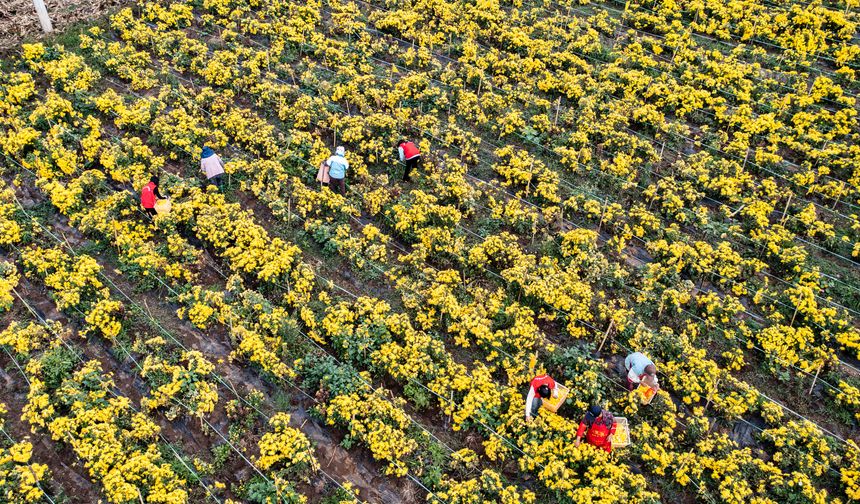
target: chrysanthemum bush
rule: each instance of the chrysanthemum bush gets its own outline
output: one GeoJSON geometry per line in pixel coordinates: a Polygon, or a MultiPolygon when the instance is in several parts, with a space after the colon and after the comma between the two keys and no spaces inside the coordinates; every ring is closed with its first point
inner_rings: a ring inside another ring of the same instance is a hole
{"type": "Polygon", "coordinates": [[[141,401],[141,406],[147,411],[159,408],[167,408],[167,419],[174,419],[185,408],[191,414],[202,416],[212,412],[218,400],[217,386],[212,377],[214,365],[199,352],[193,350],[181,353],[175,364],[158,355],[148,355],[143,362],[140,374],[149,381],[152,388],[151,397],[141,401]]]}
{"type": "MultiPolygon", "coordinates": [[[[44,488],[50,479],[50,473],[46,465],[33,460],[33,445],[29,440],[15,441],[11,437],[7,439],[5,435],[0,443],[0,494],[9,502],[33,503],[50,502],[51,495],[46,494],[44,488]]],[[[8,408],[4,403],[0,403],[0,430],[5,431],[8,408]]]]}
{"type": "Polygon", "coordinates": [[[109,289],[100,279],[101,267],[91,256],[71,256],[60,247],[45,249],[36,248],[22,252],[22,259],[25,270],[30,276],[40,277],[51,291],[59,310],[76,310],[83,315],[89,327],[83,333],[94,332],[108,339],[115,338],[123,328],[119,318],[123,307],[122,303],[111,299],[109,289]]]}

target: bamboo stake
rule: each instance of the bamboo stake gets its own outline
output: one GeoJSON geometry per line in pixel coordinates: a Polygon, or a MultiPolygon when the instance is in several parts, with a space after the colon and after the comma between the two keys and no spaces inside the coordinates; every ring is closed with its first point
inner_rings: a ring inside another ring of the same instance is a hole
{"type": "Polygon", "coordinates": [[[842,194],[843,196],[844,187],[845,183],[840,181],[840,189],[836,199],[832,207],[832,210],[835,210],[840,201],[842,194]]]}
{"type": "Polygon", "coordinates": [[[40,22],[42,28],[44,33],[49,33],[53,31],[52,23],[45,5],[44,0],[33,0],[33,3],[40,22]]]}
{"type": "MultiPolygon", "coordinates": [[[[707,410],[712,400],[713,394],[713,390],[708,396],[706,403],[704,407],[703,412],[707,410]]],[[[715,382],[714,387],[714,392],[718,388],[720,381],[718,378],[715,382]]]]}
{"type": "Polygon", "coordinates": [[[736,215],[744,208],[745,208],[746,204],[743,204],[736,210],[730,214],[730,217],[734,217],[736,215]]]}
{"type": "Polygon", "coordinates": [[[784,224],[786,219],[788,209],[790,204],[793,197],[793,193],[790,193],[783,213],[781,219],[781,224],[784,224]]]}
{"type": "Polygon", "coordinates": [[[823,362],[818,368],[815,374],[813,379],[812,384],[809,390],[808,395],[811,395],[815,386],[819,374],[823,367],[823,362]]]}
{"type": "Polygon", "coordinates": [[[614,320],[610,320],[610,323],[599,346],[596,352],[600,352],[606,341],[611,331],[614,327],[614,320]]]}
{"type": "Polygon", "coordinates": [[[606,202],[604,199],[603,209],[602,209],[598,227],[597,231],[598,235],[600,234],[605,213],[606,207],[606,202]]]}

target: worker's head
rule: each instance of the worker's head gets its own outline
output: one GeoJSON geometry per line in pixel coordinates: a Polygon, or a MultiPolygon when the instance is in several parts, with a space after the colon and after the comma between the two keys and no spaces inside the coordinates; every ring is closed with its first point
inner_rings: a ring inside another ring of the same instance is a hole
{"type": "Polygon", "coordinates": [[[345,147],[341,146],[338,146],[336,149],[336,155],[340,156],[344,156],[345,154],[345,147]]]}
{"type": "Polygon", "coordinates": [[[150,177],[150,182],[154,183],[156,186],[159,185],[159,177],[156,175],[154,175],[150,177]]]}
{"type": "Polygon", "coordinates": [[[607,427],[611,427],[614,422],[614,415],[608,410],[605,409],[601,411],[600,415],[597,419],[598,422],[601,423],[607,427]]]}
{"type": "Polygon", "coordinates": [[[652,377],[656,377],[657,369],[656,371],[656,366],[653,364],[648,364],[645,368],[644,370],[646,375],[648,375],[652,377]]]}
{"type": "Polygon", "coordinates": [[[398,146],[400,146],[407,142],[408,141],[404,138],[400,138],[397,143],[398,146]]]}
{"type": "Polygon", "coordinates": [[[539,386],[537,390],[538,394],[541,398],[548,399],[551,395],[551,391],[548,385],[544,384],[539,386]]]}
{"type": "Polygon", "coordinates": [[[586,412],[584,418],[585,423],[589,426],[593,424],[596,419],[600,417],[602,411],[602,407],[598,405],[592,405],[586,412]]]}
{"type": "Polygon", "coordinates": [[[204,159],[209,157],[213,155],[214,153],[213,149],[208,146],[203,146],[201,153],[201,158],[204,159]]]}

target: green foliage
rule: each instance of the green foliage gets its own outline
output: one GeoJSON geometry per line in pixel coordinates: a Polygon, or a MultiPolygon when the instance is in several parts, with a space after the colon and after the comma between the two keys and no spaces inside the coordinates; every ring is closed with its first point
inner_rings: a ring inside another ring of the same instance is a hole
{"type": "Polygon", "coordinates": [[[409,382],[404,386],[403,395],[412,402],[416,409],[421,410],[425,410],[430,406],[432,397],[424,388],[409,382]]]}
{"type": "Polygon", "coordinates": [[[180,477],[186,480],[189,484],[194,485],[198,484],[200,480],[198,473],[192,470],[194,466],[192,460],[186,455],[182,454],[181,447],[166,445],[168,444],[159,444],[158,448],[161,454],[162,459],[169,462],[173,471],[180,477]]]}
{"type": "Polygon", "coordinates": [[[58,388],[66,378],[70,376],[75,367],[78,363],[80,358],[76,351],[64,345],[62,345],[46,352],[40,359],[42,366],[42,373],[47,387],[52,390],[58,388]]]}
{"type": "Polygon", "coordinates": [[[352,392],[363,385],[356,370],[352,366],[338,364],[333,357],[327,355],[321,358],[306,358],[301,363],[303,377],[302,388],[311,392],[323,390],[334,397],[352,392]]]}
{"type": "Polygon", "coordinates": [[[415,457],[409,460],[408,463],[411,472],[421,479],[424,484],[433,487],[439,484],[444,473],[449,459],[449,453],[446,447],[431,437],[429,433],[413,425],[409,430],[410,437],[419,441],[421,448],[415,457]]]}
{"type": "Polygon", "coordinates": [[[277,488],[271,481],[255,476],[241,488],[240,492],[242,497],[249,502],[255,504],[302,504],[302,498],[290,484],[285,487],[277,488]]]}
{"type": "Polygon", "coordinates": [[[556,351],[549,355],[547,360],[548,372],[558,380],[568,384],[570,390],[568,398],[569,403],[577,403],[582,407],[592,404],[601,404],[610,394],[609,385],[604,378],[604,371],[602,361],[593,358],[594,346],[590,341],[579,344],[575,344],[556,351]]]}
{"type": "Polygon", "coordinates": [[[212,446],[211,450],[213,457],[212,463],[214,471],[218,471],[222,469],[229,460],[232,452],[230,446],[226,443],[221,443],[212,446]]]}

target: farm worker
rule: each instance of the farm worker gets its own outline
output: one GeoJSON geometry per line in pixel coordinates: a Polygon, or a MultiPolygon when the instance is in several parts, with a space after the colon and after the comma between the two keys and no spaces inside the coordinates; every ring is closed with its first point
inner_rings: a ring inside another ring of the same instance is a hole
{"type": "Polygon", "coordinates": [[[149,215],[154,216],[156,215],[155,205],[157,200],[164,197],[158,192],[159,176],[152,176],[147,184],[142,188],[140,198],[141,204],[143,208],[149,215]]]}
{"type": "Polygon", "coordinates": [[[653,362],[640,352],[635,352],[628,355],[625,359],[625,368],[628,372],[627,376],[628,390],[634,390],[641,382],[654,389],[659,391],[659,383],[656,375],[657,371],[656,367],[653,362]]]}
{"type": "Polygon", "coordinates": [[[616,430],[616,425],[612,413],[604,409],[597,405],[592,405],[586,413],[580,423],[576,434],[577,438],[575,444],[577,447],[580,445],[582,437],[585,436],[586,442],[596,447],[604,449],[607,452],[611,452],[612,446],[612,438],[616,430]]]}
{"type": "Polygon", "coordinates": [[[545,373],[534,377],[530,384],[529,391],[527,395],[525,410],[526,421],[531,421],[533,416],[535,416],[540,408],[544,399],[549,399],[551,395],[557,399],[558,393],[556,382],[545,373]]]}
{"type": "Polygon", "coordinates": [[[345,158],[345,148],[339,145],[336,149],[335,154],[328,158],[325,164],[329,167],[328,173],[330,180],[330,186],[338,190],[342,195],[346,195],[345,183],[344,181],[349,165],[348,161],[345,158]]]}
{"type": "Polygon", "coordinates": [[[421,154],[417,146],[413,142],[401,139],[398,145],[399,160],[405,164],[404,176],[402,180],[405,182],[411,182],[410,174],[414,167],[417,166],[419,159],[420,161],[421,154]]]}
{"type": "Polygon", "coordinates": [[[223,176],[225,172],[224,168],[224,164],[220,157],[209,146],[205,146],[202,148],[201,159],[201,170],[206,176],[209,185],[214,185],[220,190],[223,182],[223,176]]]}

